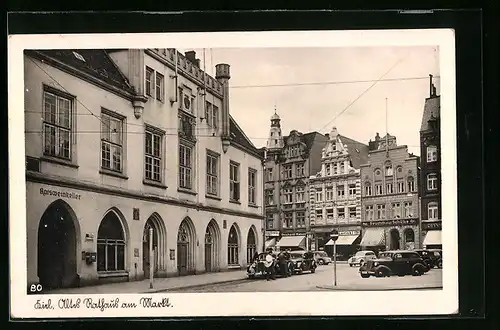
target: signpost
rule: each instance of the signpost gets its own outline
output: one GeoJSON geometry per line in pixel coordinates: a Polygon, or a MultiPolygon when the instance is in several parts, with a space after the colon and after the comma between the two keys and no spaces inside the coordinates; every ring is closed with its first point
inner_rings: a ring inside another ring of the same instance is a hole
{"type": "Polygon", "coordinates": [[[333,245],[333,255],[334,273],[334,286],[337,286],[337,282],[336,265],[336,242],[339,236],[339,234],[337,230],[335,229],[334,228],[330,234],[330,237],[332,240],[334,244],[333,245]]]}

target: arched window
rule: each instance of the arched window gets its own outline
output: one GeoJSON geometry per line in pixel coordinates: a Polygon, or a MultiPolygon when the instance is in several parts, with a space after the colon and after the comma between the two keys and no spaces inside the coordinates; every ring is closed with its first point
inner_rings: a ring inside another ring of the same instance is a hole
{"type": "Polygon", "coordinates": [[[98,229],[97,250],[97,268],[98,272],[102,272],[125,271],[125,243],[123,229],[120,221],[114,212],[108,212],[102,221],[98,229]]]}
{"type": "Polygon", "coordinates": [[[436,220],[439,218],[438,213],[438,205],[436,202],[432,202],[428,204],[428,220],[436,220]]]}
{"type": "Polygon", "coordinates": [[[371,196],[372,194],[372,187],[371,183],[367,181],[367,183],[366,181],[364,185],[365,187],[365,196],[371,196]]]}
{"type": "Polygon", "coordinates": [[[391,163],[390,162],[386,162],[385,165],[385,175],[388,176],[392,176],[393,174],[393,168],[391,163]]]}
{"type": "Polygon", "coordinates": [[[253,228],[250,228],[248,233],[247,242],[247,264],[250,264],[256,251],[256,241],[255,234],[253,228]]]}
{"type": "Polygon", "coordinates": [[[408,188],[408,192],[414,192],[415,190],[415,185],[414,178],[411,176],[410,175],[407,179],[408,188]]]}
{"type": "Polygon", "coordinates": [[[229,232],[228,243],[228,265],[239,265],[239,246],[238,235],[236,229],[233,224],[229,232]]]}
{"type": "Polygon", "coordinates": [[[408,243],[413,243],[415,240],[415,236],[414,231],[410,228],[409,228],[405,230],[405,242],[408,243]]]}

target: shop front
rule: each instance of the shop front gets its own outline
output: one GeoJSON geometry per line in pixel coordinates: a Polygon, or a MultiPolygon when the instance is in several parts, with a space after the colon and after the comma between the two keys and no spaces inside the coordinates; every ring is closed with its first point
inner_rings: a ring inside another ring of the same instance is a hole
{"type": "Polygon", "coordinates": [[[412,250],[418,248],[420,243],[419,238],[418,219],[398,219],[396,220],[383,220],[362,222],[362,238],[360,243],[361,249],[374,251],[376,253],[387,250],[412,250]]]}
{"type": "Polygon", "coordinates": [[[306,235],[302,233],[296,233],[294,234],[283,234],[283,235],[279,241],[277,242],[276,246],[280,251],[285,250],[297,251],[300,250],[306,250],[307,243],[306,240],[306,235]]]}
{"type": "Polygon", "coordinates": [[[266,251],[268,248],[275,248],[277,240],[279,239],[280,233],[279,231],[266,231],[265,234],[265,239],[266,237],[264,249],[265,247],[266,251]]]}
{"type": "MultiPolygon", "coordinates": [[[[353,228],[339,228],[338,231],[339,236],[336,242],[336,251],[338,260],[347,260],[351,256],[355,254],[359,249],[359,244],[361,240],[361,231],[359,227],[353,228]]],[[[334,242],[330,239],[325,245],[325,250],[329,256],[333,256],[333,248],[334,242]]]]}
{"type": "Polygon", "coordinates": [[[442,232],[441,221],[437,222],[422,222],[422,230],[425,234],[423,240],[423,249],[442,249],[441,232],[442,232]]]}

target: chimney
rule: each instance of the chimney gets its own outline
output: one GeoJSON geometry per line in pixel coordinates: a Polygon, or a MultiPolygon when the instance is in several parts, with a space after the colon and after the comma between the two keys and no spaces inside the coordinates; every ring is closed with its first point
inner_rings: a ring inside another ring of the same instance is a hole
{"type": "Polygon", "coordinates": [[[187,59],[194,65],[198,67],[199,67],[199,61],[200,60],[196,59],[196,52],[194,51],[188,51],[184,53],[186,58],[187,59]]]}
{"type": "Polygon", "coordinates": [[[434,97],[438,96],[437,95],[437,91],[435,86],[434,85],[433,83],[432,90],[433,92],[432,95],[434,97]]]}
{"type": "Polygon", "coordinates": [[[375,137],[375,141],[378,142],[380,139],[379,133],[377,132],[375,137]]]}
{"type": "Polygon", "coordinates": [[[431,74],[429,74],[429,79],[430,77],[429,83],[429,87],[430,97],[433,97],[434,86],[433,83],[433,75],[431,74]]]}
{"type": "Polygon", "coordinates": [[[219,82],[222,86],[222,90],[223,98],[221,115],[222,123],[222,139],[223,149],[225,153],[229,145],[230,137],[230,122],[229,99],[229,89],[230,69],[230,65],[222,63],[216,65],[216,73],[215,77],[219,82]]]}

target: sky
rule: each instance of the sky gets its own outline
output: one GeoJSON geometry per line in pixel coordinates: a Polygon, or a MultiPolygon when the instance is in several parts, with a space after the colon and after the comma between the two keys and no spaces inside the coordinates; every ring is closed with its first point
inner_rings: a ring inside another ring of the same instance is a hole
{"type": "MultiPolygon", "coordinates": [[[[285,136],[293,129],[303,133],[314,131],[327,134],[335,125],[340,134],[366,144],[378,133],[384,137],[386,130],[396,136],[398,145],[407,145],[409,152],[419,155],[419,132],[425,99],[429,96],[429,73],[435,76],[434,82],[439,95],[439,47],[419,46],[415,47],[300,48],[230,48],[194,49],[203,66],[203,52],[205,56],[206,71],[213,77],[216,63],[227,63],[231,66],[230,93],[230,113],[256,147],[265,147],[270,127],[270,118],[275,110],[281,118],[282,132],[285,136]],[[419,78],[423,79],[384,81],[373,82],[382,79],[397,79],[402,78],[419,78]],[[289,85],[270,87],[248,87],[265,85],[289,85]],[[368,81],[370,82],[346,83],[335,82],[368,81]]],[[[184,52],[192,49],[179,49],[184,52]]]]}

